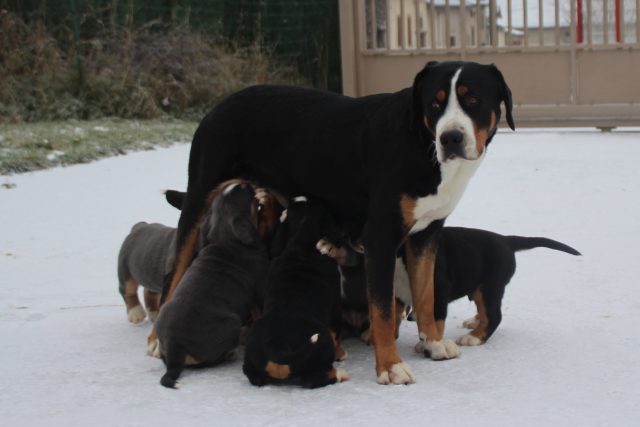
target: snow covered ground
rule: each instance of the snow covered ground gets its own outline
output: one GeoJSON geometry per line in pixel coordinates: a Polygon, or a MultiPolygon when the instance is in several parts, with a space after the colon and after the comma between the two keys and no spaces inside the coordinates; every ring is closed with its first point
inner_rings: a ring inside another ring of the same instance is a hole
{"type": "MultiPolygon", "coordinates": [[[[240,360],[210,369],[185,371],[178,392],[159,386],[163,362],[145,356],[145,340],[152,324],[129,325],[117,288],[116,258],[120,243],[133,223],[140,220],[177,224],[177,211],[166,204],[160,190],[185,187],[188,145],[112,158],[89,164],[0,178],[16,184],[16,188],[0,190],[0,418],[2,425],[162,425],[251,426],[404,425],[408,426],[481,425],[637,425],[640,414],[640,340],[637,329],[640,325],[639,247],[640,227],[640,132],[522,131],[500,133],[490,146],[488,155],[448,224],[483,228],[507,234],[542,235],[568,243],[584,253],[580,258],[542,248],[518,254],[519,267],[503,299],[503,323],[485,346],[463,349],[460,359],[443,362],[428,361],[412,351],[416,338],[415,323],[403,323],[398,347],[418,377],[412,386],[380,386],[375,383],[373,350],[352,339],[344,344],[352,357],[340,364],[352,376],[349,382],[316,390],[287,387],[252,387],[242,374],[240,360]]],[[[474,305],[463,299],[451,305],[446,335],[453,339],[462,334],[461,321],[474,314],[474,305]]]]}

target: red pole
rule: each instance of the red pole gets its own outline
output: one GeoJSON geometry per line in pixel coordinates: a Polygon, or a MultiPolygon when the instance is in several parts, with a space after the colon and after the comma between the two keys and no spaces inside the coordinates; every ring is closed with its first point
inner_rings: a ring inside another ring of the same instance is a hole
{"type": "Polygon", "coordinates": [[[616,42],[619,43],[621,42],[621,38],[620,9],[620,0],[616,0],[615,3],[615,20],[616,38],[616,42]]]}
{"type": "Polygon", "coordinates": [[[583,23],[582,4],[582,0],[576,0],[577,4],[577,26],[576,31],[577,43],[583,43],[583,23]]]}

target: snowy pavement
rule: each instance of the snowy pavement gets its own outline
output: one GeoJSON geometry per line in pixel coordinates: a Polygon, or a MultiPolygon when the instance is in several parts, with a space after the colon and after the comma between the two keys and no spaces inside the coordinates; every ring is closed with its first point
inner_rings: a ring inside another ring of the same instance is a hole
{"type": "MultiPolygon", "coordinates": [[[[351,374],[348,382],[316,390],[287,387],[252,387],[242,373],[240,360],[218,367],[184,372],[179,391],[165,389],[158,384],[164,369],[162,362],[145,356],[145,343],[151,324],[129,325],[117,287],[116,258],[120,243],[133,223],[142,220],[176,225],[178,213],[165,203],[161,191],[166,188],[185,188],[188,145],[103,160],[89,164],[0,178],[16,184],[15,189],[0,188],[0,424],[7,426],[55,425],[130,426],[230,426],[370,426],[374,425],[443,426],[637,425],[640,414],[640,340],[636,329],[640,324],[640,244],[640,133],[520,131],[499,133],[489,148],[489,153],[448,224],[483,228],[505,234],[538,235],[557,239],[582,251],[582,258],[541,248],[518,254],[518,269],[505,294],[502,325],[484,347],[463,348],[460,359],[443,362],[428,361],[412,351],[416,338],[415,323],[403,323],[398,347],[418,378],[412,386],[380,386],[375,383],[373,350],[354,340],[344,342],[351,359],[339,364],[351,374]]],[[[474,305],[463,299],[451,305],[446,336],[453,339],[465,333],[460,324],[474,313],[474,305]]]]}

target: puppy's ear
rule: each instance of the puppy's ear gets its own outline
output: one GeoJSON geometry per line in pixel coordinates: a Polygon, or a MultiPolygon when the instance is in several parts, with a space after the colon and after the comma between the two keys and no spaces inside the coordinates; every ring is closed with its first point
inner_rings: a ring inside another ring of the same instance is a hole
{"type": "Polygon", "coordinates": [[[167,202],[176,209],[181,210],[186,196],[186,192],[182,192],[175,190],[166,190],[164,194],[167,202]]]}
{"type": "Polygon", "coordinates": [[[421,71],[415,76],[412,88],[411,120],[411,125],[414,130],[423,123],[423,118],[424,114],[422,98],[422,92],[424,84],[428,76],[430,70],[439,63],[436,61],[429,61],[421,71]]]}
{"type": "Polygon", "coordinates": [[[506,119],[508,124],[511,129],[515,131],[515,126],[512,114],[512,110],[513,106],[512,101],[512,94],[510,89],[506,83],[503,75],[500,71],[494,64],[491,65],[498,80],[500,88],[500,92],[501,100],[505,103],[506,119]]]}
{"type": "Polygon", "coordinates": [[[241,219],[235,218],[231,223],[232,231],[235,237],[239,240],[246,245],[250,245],[256,243],[259,239],[257,231],[253,225],[249,220],[245,219],[241,219]]]}

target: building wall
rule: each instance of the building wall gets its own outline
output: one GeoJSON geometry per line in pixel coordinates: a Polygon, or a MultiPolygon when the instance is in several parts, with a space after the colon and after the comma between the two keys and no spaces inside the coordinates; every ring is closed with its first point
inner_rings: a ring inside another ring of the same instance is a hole
{"type": "Polygon", "coordinates": [[[428,14],[425,0],[421,0],[417,2],[418,6],[416,10],[416,1],[412,0],[388,0],[390,49],[401,49],[403,40],[407,49],[414,49],[417,47],[426,47],[419,42],[424,41],[428,43],[429,37],[427,30],[428,26],[428,14]],[[416,34],[416,26],[419,26],[422,34],[416,34]],[[402,19],[402,9],[404,6],[404,19],[402,19]]]}

